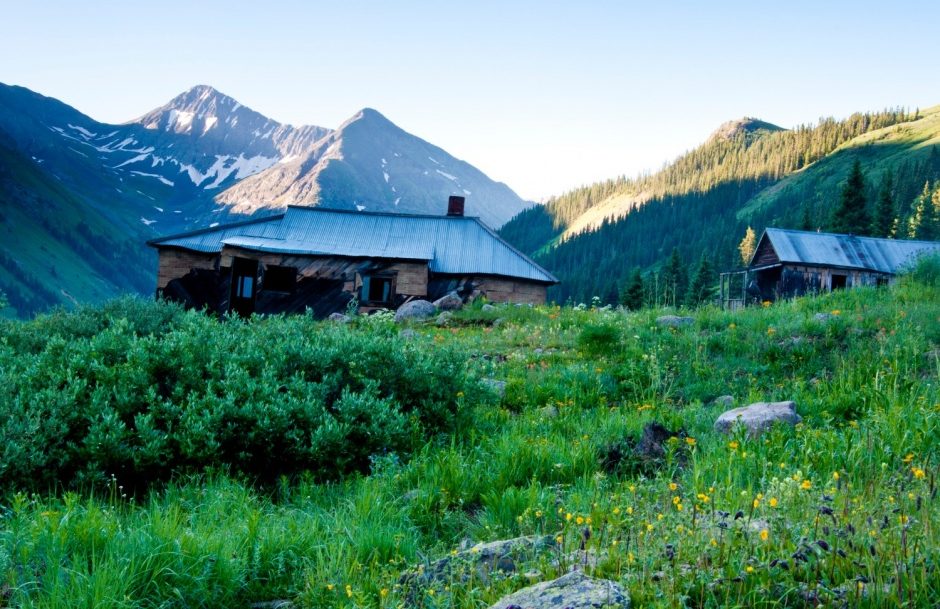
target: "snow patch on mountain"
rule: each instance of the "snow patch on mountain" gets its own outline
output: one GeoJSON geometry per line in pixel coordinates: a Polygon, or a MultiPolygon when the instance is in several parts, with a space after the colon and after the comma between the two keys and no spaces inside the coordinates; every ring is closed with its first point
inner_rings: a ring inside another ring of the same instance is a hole
{"type": "MultiPolygon", "coordinates": [[[[176,184],[172,181],[167,179],[161,175],[132,170],[130,173],[135,175],[154,178],[167,185],[172,187],[176,184]]],[[[162,211],[162,209],[159,210],[162,211]]]]}

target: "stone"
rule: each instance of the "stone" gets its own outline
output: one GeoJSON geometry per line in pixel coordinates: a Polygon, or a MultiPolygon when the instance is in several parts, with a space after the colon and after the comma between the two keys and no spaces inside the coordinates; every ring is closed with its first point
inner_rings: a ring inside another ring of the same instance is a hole
{"type": "Polygon", "coordinates": [[[799,423],[803,420],[796,412],[796,404],[792,401],[783,401],[781,402],[760,402],[726,411],[719,416],[714,425],[716,431],[727,433],[731,432],[737,424],[744,425],[750,435],[757,435],[771,427],[777,422],[793,425],[799,423]]]}
{"type": "Polygon", "coordinates": [[[395,322],[412,321],[424,321],[435,315],[438,311],[436,306],[425,300],[413,300],[401,306],[396,312],[395,317],[395,322]]]}
{"type": "Polygon", "coordinates": [[[630,605],[629,595],[617,583],[609,580],[591,578],[578,570],[553,580],[539,583],[522,589],[499,600],[489,609],[509,609],[513,608],[536,609],[597,609],[603,607],[613,609],[628,609],[630,605]]]}
{"type": "Polygon", "coordinates": [[[735,400],[732,395],[723,395],[714,399],[712,403],[713,405],[725,408],[730,408],[734,406],[735,400]]]}
{"type": "Polygon", "coordinates": [[[445,327],[449,326],[453,316],[449,311],[444,311],[436,318],[435,324],[439,327],[445,327]]]}
{"type": "Polygon", "coordinates": [[[496,571],[510,573],[518,571],[523,562],[535,560],[540,554],[556,549],[556,542],[552,536],[527,536],[484,543],[479,543],[433,562],[406,571],[398,581],[411,590],[439,583],[458,581],[467,581],[472,577],[487,582],[491,574],[496,571]]]}
{"type": "Polygon", "coordinates": [[[349,316],[338,312],[334,312],[329,315],[327,319],[332,322],[342,323],[343,324],[348,323],[352,320],[349,316]]]}
{"type": "Polygon", "coordinates": [[[500,398],[504,398],[506,393],[506,381],[501,381],[496,379],[488,378],[484,378],[481,382],[492,391],[497,394],[500,398]]]}
{"type": "Polygon", "coordinates": [[[665,315],[657,318],[656,323],[661,326],[672,327],[681,327],[690,325],[694,323],[694,318],[690,317],[677,316],[673,315],[665,315]]]}
{"type": "Polygon", "coordinates": [[[559,415],[559,411],[557,407],[552,405],[548,405],[543,407],[538,410],[540,417],[545,418],[555,418],[559,415]]]}
{"type": "Polygon", "coordinates": [[[481,310],[481,311],[486,312],[496,311],[497,307],[491,304],[487,303],[482,305],[481,310]]]}
{"type": "Polygon", "coordinates": [[[504,325],[505,323],[505,319],[500,317],[501,318],[496,318],[491,324],[495,327],[499,327],[504,325]]]}
{"type": "Polygon", "coordinates": [[[452,291],[432,303],[442,311],[447,311],[458,310],[462,308],[464,303],[461,297],[457,293],[452,291]]]}

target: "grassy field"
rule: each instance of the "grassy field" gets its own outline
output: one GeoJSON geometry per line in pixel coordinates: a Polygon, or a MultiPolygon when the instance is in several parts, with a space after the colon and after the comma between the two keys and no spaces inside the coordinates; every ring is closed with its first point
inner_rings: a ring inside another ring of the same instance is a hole
{"type": "MultiPolygon", "coordinates": [[[[363,373],[344,367],[334,389],[369,394],[396,412],[411,412],[405,438],[378,439],[368,461],[347,463],[332,476],[328,466],[266,478],[249,465],[256,453],[234,451],[212,468],[183,458],[185,441],[161,453],[172,474],[136,469],[132,458],[114,479],[104,458],[53,488],[8,483],[0,505],[0,607],[247,607],[255,602],[288,599],[303,607],[487,607],[509,592],[575,568],[622,583],[637,607],[933,606],[940,592],[940,513],[936,485],[940,447],[940,286],[907,280],[889,289],[860,289],[731,313],[707,307],[694,311],[692,325],[672,329],[655,323],[662,311],[626,312],[586,308],[470,307],[454,315],[450,327],[416,326],[410,338],[386,316],[365,317],[340,327],[302,317],[218,322],[164,305],[118,303],[105,313],[84,311],[7,324],[0,332],[0,360],[33,379],[18,385],[5,376],[2,408],[8,417],[14,401],[27,410],[34,394],[68,386],[55,369],[37,370],[49,357],[61,357],[78,376],[122,370],[145,389],[150,377],[137,378],[143,351],[165,353],[190,334],[203,346],[199,370],[216,370],[215,352],[232,354],[225,379],[251,368],[253,383],[281,382],[286,363],[252,368],[255,357],[315,365],[303,349],[281,359],[268,342],[347,349],[350,360],[388,352],[389,371],[373,366],[363,373]],[[474,543],[530,535],[547,535],[549,549],[507,573],[483,573],[474,567],[416,585],[401,576],[449,556],[472,563],[474,543]],[[712,425],[724,408],[712,402],[727,394],[738,404],[793,399],[804,422],[756,436],[717,434],[712,425]],[[447,363],[435,385],[455,393],[418,406],[393,385],[397,369],[411,362],[424,366],[416,379],[447,363]],[[669,432],[659,454],[636,451],[643,428],[655,421],[669,432]],[[121,349],[101,360],[99,342],[106,333],[121,349]],[[505,396],[498,396],[485,379],[505,381],[505,396]],[[424,412],[449,418],[438,425],[420,419],[424,412]],[[49,348],[36,337],[57,335],[49,348]]],[[[189,395],[228,400],[214,377],[214,390],[165,391],[162,403],[187,403],[189,395]]],[[[121,400],[91,390],[74,398],[81,414],[121,400]]],[[[272,428],[271,446],[289,445],[290,425],[272,428]]],[[[0,467],[9,468],[25,457],[7,444],[0,467]]],[[[48,435],[63,463],[71,442],[48,435]]],[[[78,416],[68,434],[95,427],[78,416]]],[[[261,389],[247,401],[279,400],[261,389]]],[[[120,436],[132,445],[147,428],[120,436]]]]}

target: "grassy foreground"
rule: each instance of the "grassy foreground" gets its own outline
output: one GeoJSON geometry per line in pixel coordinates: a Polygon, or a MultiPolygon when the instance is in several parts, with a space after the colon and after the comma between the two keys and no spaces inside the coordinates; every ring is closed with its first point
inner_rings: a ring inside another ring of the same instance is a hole
{"type": "MultiPolygon", "coordinates": [[[[940,289],[909,281],[890,289],[861,289],[731,314],[708,308],[695,311],[693,325],[672,329],[655,324],[660,311],[629,313],[609,310],[499,307],[493,312],[472,307],[455,315],[449,328],[417,326],[411,339],[381,315],[338,328],[306,319],[230,321],[218,327],[238,339],[226,343],[235,360],[277,330],[366,352],[372,339],[429,367],[440,350],[459,353],[466,366],[453,399],[460,414],[442,433],[429,424],[401,423],[407,437],[372,458],[363,472],[334,477],[297,472],[257,486],[251,467],[238,467],[238,455],[217,465],[237,474],[194,474],[184,467],[168,482],[158,475],[148,491],[129,492],[122,477],[76,476],[67,489],[7,491],[0,502],[0,607],[246,607],[255,602],[289,598],[302,607],[484,607],[535,579],[548,580],[576,564],[592,575],[620,581],[638,607],[932,606],[940,592],[940,506],[935,485],[940,444],[940,360],[940,289]],[[551,535],[557,548],[513,573],[487,578],[449,578],[411,593],[399,584],[401,573],[473,543],[533,534],[551,535]],[[718,435],[711,427],[723,408],[711,403],[720,395],[733,395],[737,406],[756,401],[795,400],[804,423],[755,437],[718,435]],[[631,450],[650,421],[672,431],[661,456],[643,459],[631,450]],[[499,400],[473,378],[505,380],[505,397],[499,400]]],[[[190,315],[147,304],[163,322],[129,340],[154,341],[186,324],[203,325],[190,315]]],[[[0,345],[11,362],[20,357],[10,339],[60,323],[43,318],[4,328],[0,345]]],[[[408,413],[378,370],[368,395],[398,413],[408,413]]],[[[109,364],[116,368],[130,364],[119,356],[109,364]]]]}

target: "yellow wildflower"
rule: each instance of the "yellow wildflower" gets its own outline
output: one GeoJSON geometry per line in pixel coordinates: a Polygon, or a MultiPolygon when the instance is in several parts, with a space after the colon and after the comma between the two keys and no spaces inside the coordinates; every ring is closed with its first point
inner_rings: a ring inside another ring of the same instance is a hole
{"type": "Polygon", "coordinates": [[[670,482],[669,484],[669,488],[672,492],[673,491],[677,490],[678,486],[675,482],[670,482]]]}
{"type": "Polygon", "coordinates": [[[732,450],[736,450],[738,449],[740,445],[737,441],[733,441],[729,442],[728,447],[732,450]]]}
{"type": "Polygon", "coordinates": [[[686,444],[690,446],[690,447],[694,447],[696,445],[696,441],[694,438],[690,437],[686,437],[685,440],[686,444]]]}
{"type": "Polygon", "coordinates": [[[769,502],[770,507],[774,508],[777,507],[778,503],[778,500],[775,498],[770,498],[768,504],[769,502]]]}
{"type": "Polygon", "coordinates": [[[921,479],[925,478],[925,472],[923,469],[916,467],[912,467],[911,470],[915,479],[921,479]]]}
{"type": "Polygon", "coordinates": [[[914,455],[913,453],[909,453],[903,458],[903,462],[906,464],[910,463],[913,461],[914,455]]]}
{"type": "Polygon", "coordinates": [[[762,529],[759,534],[762,541],[767,541],[769,538],[769,533],[768,529],[762,529]]]}
{"type": "Polygon", "coordinates": [[[809,479],[804,479],[800,486],[803,490],[808,490],[812,488],[812,484],[809,479]]]}

